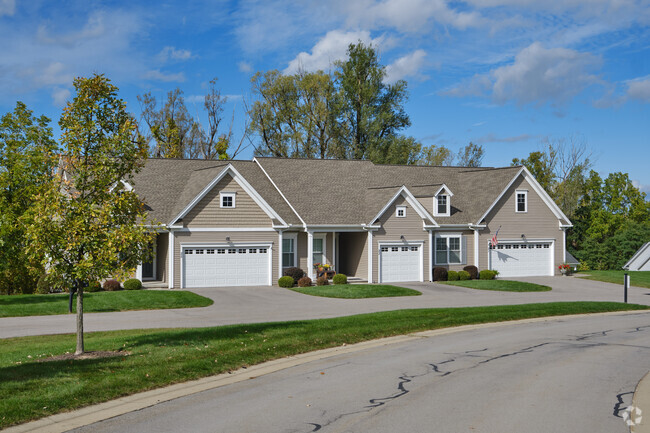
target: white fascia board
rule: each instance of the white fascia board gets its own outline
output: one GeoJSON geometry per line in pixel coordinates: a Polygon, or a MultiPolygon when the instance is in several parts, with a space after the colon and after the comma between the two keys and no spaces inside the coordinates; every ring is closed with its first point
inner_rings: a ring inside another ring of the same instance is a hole
{"type": "Polygon", "coordinates": [[[450,197],[453,197],[454,194],[452,192],[446,185],[446,184],[443,183],[441,187],[434,193],[434,196],[436,196],[444,189],[450,197]]]}
{"type": "Polygon", "coordinates": [[[396,193],[385,205],[373,219],[371,220],[371,224],[383,215],[399,196],[403,196],[406,200],[409,203],[422,219],[426,219],[430,221],[433,225],[437,227],[438,225],[436,221],[433,218],[405,186],[402,186],[396,193]]]}
{"type": "Polygon", "coordinates": [[[172,226],[176,222],[184,217],[192,208],[198,204],[217,183],[224,178],[226,174],[229,174],[260,207],[271,219],[276,219],[286,226],[286,223],[254,189],[233,166],[232,164],[229,164],[183,209],[179,215],[172,219],[168,226],[172,226]]]}

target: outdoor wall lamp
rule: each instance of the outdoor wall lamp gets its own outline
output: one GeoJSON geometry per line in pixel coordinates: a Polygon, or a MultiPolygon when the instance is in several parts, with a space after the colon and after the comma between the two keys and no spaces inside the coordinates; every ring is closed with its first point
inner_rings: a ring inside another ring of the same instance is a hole
{"type": "Polygon", "coordinates": [[[225,238],[227,242],[230,242],[230,237],[229,236],[225,238]]]}
{"type": "Polygon", "coordinates": [[[523,239],[525,242],[526,239],[525,234],[521,234],[522,241],[523,239]]]}
{"type": "Polygon", "coordinates": [[[405,236],[403,235],[401,235],[400,238],[401,240],[405,240],[405,236]]]}

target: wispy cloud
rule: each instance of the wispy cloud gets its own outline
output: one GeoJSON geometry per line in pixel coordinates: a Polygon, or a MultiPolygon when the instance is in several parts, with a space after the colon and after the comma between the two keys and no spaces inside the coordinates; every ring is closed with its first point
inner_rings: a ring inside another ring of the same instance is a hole
{"type": "Polygon", "coordinates": [[[183,49],[178,49],[172,46],[165,46],[158,55],[158,57],[161,62],[174,61],[185,61],[191,59],[193,56],[191,51],[183,49]]]}
{"type": "Polygon", "coordinates": [[[429,77],[422,74],[421,71],[425,63],[426,53],[423,49],[419,49],[398,59],[394,62],[386,67],[386,77],[385,81],[388,83],[393,83],[399,80],[409,77],[414,77],[421,80],[427,79],[429,77]]]}
{"type": "Polygon", "coordinates": [[[488,134],[480,137],[473,140],[472,141],[478,144],[495,143],[512,143],[523,142],[528,141],[537,137],[538,136],[527,134],[522,134],[517,136],[505,137],[500,137],[493,133],[488,134]]]}
{"type": "Polygon", "coordinates": [[[15,11],[15,0],[0,0],[0,18],[4,15],[10,16],[14,15],[15,11]]]}
{"type": "Polygon", "coordinates": [[[142,76],[143,79],[165,82],[185,82],[185,76],[183,72],[175,73],[164,73],[158,69],[154,69],[145,72],[142,76]]]}
{"type": "Polygon", "coordinates": [[[237,65],[240,72],[248,73],[252,71],[252,65],[249,63],[244,61],[240,61],[237,65]]]}

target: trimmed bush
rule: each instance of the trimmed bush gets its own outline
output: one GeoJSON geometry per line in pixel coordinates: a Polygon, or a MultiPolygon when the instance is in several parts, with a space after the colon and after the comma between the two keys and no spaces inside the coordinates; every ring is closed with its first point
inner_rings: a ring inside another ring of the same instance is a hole
{"type": "Polygon", "coordinates": [[[478,279],[479,277],[479,272],[477,267],[472,265],[467,265],[462,269],[468,273],[469,273],[470,278],[468,279],[478,279]]]}
{"type": "Polygon", "coordinates": [[[300,268],[296,267],[291,267],[284,270],[283,275],[292,277],[295,282],[299,281],[302,277],[306,276],[305,272],[300,268]]]}
{"type": "Polygon", "coordinates": [[[457,271],[449,270],[447,276],[448,281],[455,281],[459,280],[459,274],[457,271]]]}
{"type": "Polygon", "coordinates": [[[494,279],[497,274],[497,272],[492,270],[481,270],[479,274],[479,279],[482,280],[490,280],[494,279]]]}
{"type": "Polygon", "coordinates": [[[326,276],[322,276],[317,279],[316,284],[318,286],[322,286],[329,285],[329,282],[326,276]]]}
{"type": "Polygon", "coordinates": [[[106,280],[103,284],[103,289],[106,291],[117,291],[121,290],[121,286],[119,282],[117,280],[113,279],[108,279],[110,280],[106,280]]]}
{"type": "Polygon", "coordinates": [[[290,276],[282,276],[278,281],[278,285],[281,287],[286,288],[292,288],[295,282],[294,279],[290,276]]]}
{"type": "Polygon", "coordinates": [[[446,268],[440,267],[434,267],[433,270],[433,280],[436,281],[447,281],[448,276],[448,272],[446,268]]]}
{"type": "Polygon", "coordinates": [[[299,287],[309,287],[312,285],[312,281],[310,277],[305,276],[301,278],[300,278],[297,283],[299,287]]]}
{"type": "Polygon", "coordinates": [[[138,290],[142,289],[142,282],[138,279],[133,278],[126,280],[123,284],[123,286],[125,290],[138,290]]]}
{"type": "Polygon", "coordinates": [[[459,280],[465,281],[466,280],[470,280],[471,278],[470,273],[467,271],[463,270],[458,272],[459,278],[459,280]]]}
{"type": "Polygon", "coordinates": [[[102,286],[100,282],[98,281],[93,281],[89,283],[89,285],[85,289],[86,292],[97,292],[102,290],[102,286]]]}
{"type": "Polygon", "coordinates": [[[344,285],[348,283],[347,280],[347,276],[344,274],[339,273],[334,275],[332,281],[333,279],[333,284],[338,285],[344,285]]]}

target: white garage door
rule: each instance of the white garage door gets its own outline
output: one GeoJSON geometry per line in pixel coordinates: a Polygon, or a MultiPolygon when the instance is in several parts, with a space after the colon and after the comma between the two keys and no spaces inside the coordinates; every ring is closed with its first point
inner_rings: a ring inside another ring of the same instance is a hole
{"type": "Polygon", "coordinates": [[[269,273],[270,269],[270,249],[266,247],[250,246],[242,247],[184,247],[182,252],[183,256],[183,288],[237,286],[270,285],[269,273]]]}
{"type": "Polygon", "coordinates": [[[500,277],[542,276],[553,275],[552,258],[552,243],[548,242],[528,242],[524,243],[499,243],[496,248],[490,248],[490,269],[497,270],[500,277]]]}
{"type": "Polygon", "coordinates": [[[422,281],[421,254],[421,245],[415,245],[403,246],[380,246],[380,282],[395,282],[418,281],[422,281]]]}

